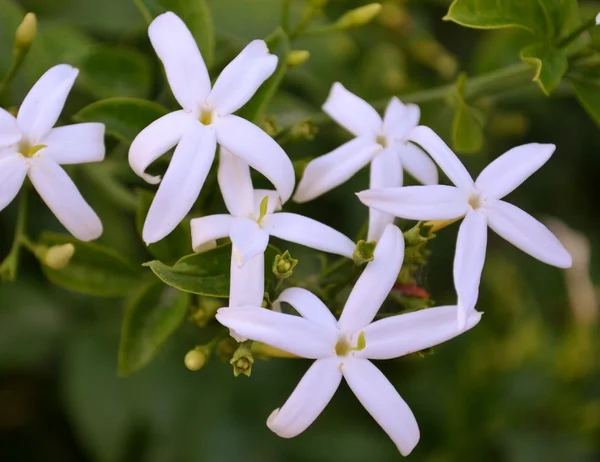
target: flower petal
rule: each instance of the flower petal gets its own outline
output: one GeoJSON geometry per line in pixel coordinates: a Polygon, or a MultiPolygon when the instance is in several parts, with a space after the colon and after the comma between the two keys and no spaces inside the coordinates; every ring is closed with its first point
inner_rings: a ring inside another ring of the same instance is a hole
{"type": "Polygon", "coordinates": [[[305,374],[293,392],[283,406],[272,413],[267,420],[267,426],[280,437],[289,438],[297,436],[309,427],[321,413],[334,395],[342,379],[342,374],[339,368],[339,361],[337,357],[316,360],[305,374]]]}
{"type": "Polygon", "coordinates": [[[191,220],[192,246],[195,252],[198,252],[200,247],[211,241],[229,236],[232,227],[235,220],[233,216],[225,214],[217,214],[193,219],[191,220]]]}
{"type": "MultiPolygon", "coordinates": [[[[397,315],[381,319],[367,326],[362,330],[366,344],[365,348],[354,353],[355,357],[367,358],[379,360],[396,358],[429,348],[449,340],[472,328],[480,321],[482,313],[473,310],[469,314],[463,329],[457,329],[457,319],[459,308],[455,306],[445,306],[441,307],[430,308],[404,314],[397,315]]],[[[357,336],[361,333],[357,332],[357,336]]]]}
{"type": "Polygon", "coordinates": [[[73,236],[82,241],[90,241],[98,238],[102,233],[102,223],[96,214],[83,198],[76,186],[64,170],[54,160],[42,155],[32,157],[29,161],[31,165],[28,174],[33,185],[43,200],[61,223],[73,236]]]}
{"type": "Polygon", "coordinates": [[[313,219],[296,214],[284,212],[266,216],[262,223],[262,227],[271,235],[287,241],[304,245],[311,248],[327,252],[352,258],[355,247],[354,242],[338,231],[313,219]]]}
{"type": "Polygon", "coordinates": [[[429,154],[448,177],[457,187],[466,191],[472,191],[474,183],[469,173],[456,155],[436,133],[428,127],[422,126],[418,126],[413,130],[409,136],[409,140],[414,142],[421,146],[429,154]]]}
{"type": "Polygon", "coordinates": [[[246,217],[254,214],[254,203],[253,196],[254,192],[251,178],[250,169],[247,163],[238,157],[232,154],[224,148],[221,148],[219,158],[218,180],[221,192],[226,206],[228,210],[233,216],[240,217],[246,217]]]}
{"type": "Polygon", "coordinates": [[[398,142],[404,142],[409,133],[418,125],[420,117],[420,108],[414,104],[404,104],[397,97],[392,97],[387,107],[383,120],[383,131],[387,137],[390,137],[398,142]]]}
{"type": "Polygon", "coordinates": [[[562,268],[568,268],[572,266],[572,259],[569,253],[555,236],[540,222],[516,206],[500,200],[494,200],[486,202],[485,207],[490,228],[502,237],[526,253],[545,263],[562,268]]]}
{"type": "Polygon", "coordinates": [[[507,195],[515,189],[549,160],[557,147],[552,144],[541,144],[533,143],[516,147],[510,150],[490,163],[480,174],[475,183],[477,190],[484,196],[496,199],[500,199],[507,195]]]}
{"type": "Polygon", "coordinates": [[[363,191],[357,194],[360,200],[366,205],[401,218],[419,220],[445,220],[454,219],[465,215],[469,207],[466,195],[463,191],[455,187],[442,185],[431,185],[427,186],[407,186],[398,188],[376,189],[363,191]]]}
{"type": "MultiPolygon", "coordinates": [[[[384,149],[372,159],[370,170],[370,189],[376,189],[394,187],[401,187],[403,182],[402,167],[396,148],[394,147],[384,149]]],[[[386,226],[393,223],[395,219],[393,215],[381,212],[373,208],[369,208],[369,224],[367,236],[367,241],[375,241],[380,238],[386,226]]]]}
{"type": "Polygon", "coordinates": [[[237,261],[232,252],[231,265],[229,305],[231,307],[247,306],[247,305],[259,307],[262,305],[264,294],[264,254],[257,254],[244,265],[240,267],[237,263],[237,261]]]}
{"type": "Polygon", "coordinates": [[[385,300],[397,279],[404,257],[404,239],[401,231],[395,225],[388,225],[376,246],[374,254],[374,260],[368,263],[365,269],[357,281],[349,296],[338,322],[339,328],[346,333],[351,334],[364,327],[370,323],[385,300]]]}
{"type": "Polygon", "coordinates": [[[365,101],[349,91],[341,84],[341,83],[337,82],[333,84],[327,100],[322,107],[323,111],[325,112],[339,124],[350,132],[357,136],[362,136],[374,139],[382,130],[382,119],[372,106],[365,101]]]}
{"type": "Polygon", "coordinates": [[[17,123],[32,145],[38,144],[55,124],[64,106],[66,100],[79,72],[77,69],[65,64],[61,64],[53,67],[46,72],[36,83],[25,98],[18,112],[17,123]]]}
{"type": "Polygon", "coordinates": [[[436,166],[432,159],[423,151],[417,146],[411,143],[399,147],[399,154],[403,168],[418,181],[425,185],[434,185],[438,184],[438,171],[436,166]]]}
{"type": "Polygon", "coordinates": [[[148,31],[150,40],[159,58],[163,63],[169,84],[175,98],[185,110],[199,114],[200,107],[203,106],[210,91],[210,79],[203,58],[193,37],[186,25],[178,16],[171,12],[167,12],[157,17],[150,25],[148,31]]]}
{"type": "Polygon", "coordinates": [[[328,328],[337,329],[337,321],[331,312],[319,298],[308,290],[301,288],[288,288],[281,293],[275,303],[288,303],[304,318],[328,328]]]}
{"type": "Polygon", "coordinates": [[[216,317],[220,323],[247,338],[264,343],[301,357],[316,359],[330,357],[335,354],[335,347],[337,340],[337,332],[333,329],[326,328],[318,324],[298,316],[280,313],[258,307],[247,306],[245,307],[232,307],[222,308],[218,310],[216,317]]]}
{"type": "Polygon", "coordinates": [[[246,103],[253,96],[264,81],[272,75],[276,68],[278,60],[277,56],[270,54],[266,43],[262,40],[254,40],[245,47],[236,58],[231,61],[224,69],[216,81],[213,88],[206,102],[221,116],[227,115],[236,111],[246,103]]]}
{"type": "Polygon", "coordinates": [[[342,369],[343,374],[348,384],[360,402],[393,441],[402,455],[407,456],[418,443],[420,436],[419,428],[413,413],[392,385],[375,365],[365,359],[354,358],[344,362],[342,369]]]}
{"type": "Polygon", "coordinates": [[[143,239],[148,244],[159,241],[175,229],[191,209],[201,190],[214,158],[216,146],[214,131],[197,122],[182,138],[174,153],[169,167],[150,207],[143,229],[143,239]]]}
{"type": "Polygon", "coordinates": [[[46,137],[40,143],[47,146],[44,150],[44,155],[49,157],[59,164],[76,164],[103,161],[105,154],[104,136],[105,130],[105,126],[101,123],[83,123],[72,125],[64,126],[52,129],[46,137]]]}
{"type": "Polygon", "coordinates": [[[269,241],[269,234],[264,230],[253,220],[246,218],[236,218],[230,230],[230,235],[233,246],[233,253],[237,260],[237,264],[241,266],[257,255],[265,252],[269,241]]]}
{"type": "Polygon", "coordinates": [[[293,166],[288,156],[276,142],[260,128],[248,121],[234,115],[230,115],[219,119],[216,124],[217,138],[219,143],[233,154],[241,158],[247,163],[266,177],[276,188],[281,198],[282,202],[286,202],[290,197],[294,189],[295,179],[293,166]]]}
{"type": "Polygon", "coordinates": [[[21,140],[22,136],[21,131],[18,126],[15,118],[7,111],[1,108],[0,109],[0,148],[7,147],[17,143],[21,140]]]}
{"type": "Polygon", "coordinates": [[[153,122],[138,134],[131,145],[129,152],[129,164],[135,173],[149,183],[156,184],[160,182],[160,176],[152,176],[144,173],[148,166],[159,157],[171,149],[179,143],[184,135],[193,128],[197,124],[191,116],[184,111],[177,111],[166,115],[153,122]]]}
{"type": "Polygon", "coordinates": [[[487,240],[487,219],[481,211],[470,210],[465,217],[459,228],[453,268],[454,283],[457,292],[459,309],[457,321],[459,330],[464,328],[468,314],[474,310],[478,298],[480,281],[485,260],[487,240]]]}
{"type": "Polygon", "coordinates": [[[28,168],[26,160],[19,154],[15,153],[0,158],[0,211],[2,211],[7,205],[11,203],[18,193],[26,176],[28,168]]]}
{"type": "Polygon", "coordinates": [[[346,143],[329,153],[312,160],[306,167],[302,178],[294,196],[294,201],[300,203],[309,201],[327,192],[345,182],[371,161],[378,152],[382,149],[380,145],[367,138],[357,138],[346,143]]]}

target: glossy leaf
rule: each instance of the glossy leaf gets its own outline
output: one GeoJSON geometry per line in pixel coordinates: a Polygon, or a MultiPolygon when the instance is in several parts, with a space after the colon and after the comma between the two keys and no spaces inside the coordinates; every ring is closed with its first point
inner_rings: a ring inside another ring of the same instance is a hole
{"type": "Polygon", "coordinates": [[[95,102],[80,111],[74,115],[74,119],[79,122],[101,122],[105,124],[107,134],[108,134],[129,145],[137,135],[148,125],[155,120],[167,114],[168,110],[159,104],[146,100],[134,98],[110,98],[95,102]]]}
{"type": "Polygon", "coordinates": [[[537,43],[523,49],[520,55],[522,60],[530,65],[534,68],[535,72],[534,80],[546,95],[550,95],[559,85],[568,68],[568,61],[566,52],[558,48],[550,46],[544,43],[537,43]]]}
{"type": "Polygon", "coordinates": [[[55,284],[69,290],[89,295],[105,297],[116,297],[128,295],[140,284],[141,272],[134,264],[126,260],[113,250],[96,243],[81,242],[67,235],[44,233],[39,242],[47,247],[70,243],[75,246],[75,253],[67,266],[60,270],[54,270],[42,264],[42,270],[48,279],[55,284]]]}
{"type": "Polygon", "coordinates": [[[149,363],[155,356],[164,343],[179,326],[186,316],[189,303],[189,294],[175,290],[155,281],[145,286],[128,304],[123,321],[119,351],[119,375],[124,376],[137,372],[149,363]]]}

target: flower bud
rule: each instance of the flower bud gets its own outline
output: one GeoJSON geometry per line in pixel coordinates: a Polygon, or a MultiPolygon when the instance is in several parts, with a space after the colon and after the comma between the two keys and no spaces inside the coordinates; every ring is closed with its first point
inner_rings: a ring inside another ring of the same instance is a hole
{"type": "Polygon", "coordinates": [[[40,259],[43,264],[55,270],[60,270],[65,268],[69,263],[75,252],[74,244],[68,243],[66,244],[53,246],[43,251],[40,259]]]}
{"type": "Polygon", "coordinates": [[[293,274],[293,270],[298,263],[298,259],[293,259],[288,251],[286,250],[283,255],[276,255],[273,263],[272,270],[274,274],[277,278],[281,280],[285,279],[289,277],[293,274]]]}
{"type": "Polygon", "coordinates": [[[251,375],[251,371],[254,360],[251,349],[252,347],[252,341],[249,340],[244,342],[239,345],[237,349],[234,353],[232,359],[231,357],[230,363],[233,367],[234,376],[236,377],[243,374],[249,377],[251,375]]]}
{"type": "Polygon", "coordinates": [[[355,265],[360,266],[373,260],[374,258],[374,253],[376,246],[376,241],[367,242],[361,239],[357,244],[357,245],[353,253],[353,257],[355,265]]]}
{"type": "Polygon", "coordinates": [[[27,13],[21,23],[18,27],[15,34],[15,47],[21,49],[26,49],[30,47],[34,40],[37,34],[37,19],[35,13],[27,13]]]}
{"type": "Polygon", "coordinates": [[[404,232],[405,243],[407,247],[412,246],[423,244],[436,237],[433,231],[433,226],[430,221],[426,223],[422,222],[418,222],[414,227],[404,232]]]}
{"type": "Polygon", "coordinates": [[[186,368],[192,371],[197,371],[201,369],[207,362],[210,355],[210,352],[207,347],[203,346],[198,346],[188,352],[185,356],[184,361],[186,368]]]}
{"type": "Polygon", "coordinates": [[[287,55],[286,60],[286,65],[290,68],[298,67],[306,62],[310,57],[310,52],[306,50],[293,50],[287,55]]]}
{"type": "Polygon", "coordinates": [[[378,15],[382,7],[380,3],[373,3],[355,9],[348,12],[338,19],[335,25],[339,29],[347,29],[360,27],[369,23],[378,15]]]}

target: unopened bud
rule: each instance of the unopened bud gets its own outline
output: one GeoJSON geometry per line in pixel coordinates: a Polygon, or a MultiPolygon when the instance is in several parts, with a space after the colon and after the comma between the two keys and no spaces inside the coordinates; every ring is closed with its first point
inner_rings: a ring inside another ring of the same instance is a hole
{"type": "Polygon", "coordinates": [[[305,63],[310,57],[310,52],[306,50],[293,50],[287,55],[286,60],[286,65],[291,68],[297,67],[305,63]]]}
{"type": "Polygon", "coordinates": [[[53,246],[42,252],[41,261],[44,265],[56,270],[64,269],[69,263],[75,252],[74,244],[68,243],[66,244],[53,246]]]}
{"type": "Polygon", "coordinates": [[[374,258],[374,253],[376,246],[376,241],[367,242],[361,239],[357,244],[357,245],[353,253],[353,258],[356,266],[361,266],[373,260],[374,258]]]}
{"type": "Polygon", "coordinates": [[[360,27],[369,23],[380,13],[382,6],[378,3],[373,3],[355,9],[348,12],[338,19],[335,26],[339,29],[347,29],[360,27]]]}
{"type": "Polygon", "coordinates": [[[15,48],[25,49],[30,47],[34,40],[37,34],[37,19],[35,13],[27,13],[21,23],[18,27],[15,34],[15,48]]]}
{"type": "Polygon", "coordinates": [[[187,353],[184,359],[185,367],[191,371],[197,371],[201,369],[207,362],[210,355],[210,349],[205,346],[198,346],[187,353]]]}
{"type": "Polygon", "coordinates": [[[252,347],[252,341],[248,340],[240,344],[237,349],[234,353],[232,359],[231,357],[230,363],[233,367],[234,376],[236,377],[243,374],[249,377],[251,374],[252,366],[254,362],[251,349],[252,347]]]}
{"type": "Polygon", "coordinates": [[[273,263],[272,270],[274,274],[277,278],[281,280],[290,277],[293,273],[294,269],[298,263],[298,260],[291,257],[290,253],[286,250],[283,255],[276,255],[273,263]]]}

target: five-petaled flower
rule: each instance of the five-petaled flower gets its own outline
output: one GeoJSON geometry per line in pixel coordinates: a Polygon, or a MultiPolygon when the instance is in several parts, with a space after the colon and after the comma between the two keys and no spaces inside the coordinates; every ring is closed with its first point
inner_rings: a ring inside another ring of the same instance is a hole
{"type": "MultiPolygon", "coordinates": [[[[333,396],[343,377],[362,404],[391,438],[403,455],[409,454],[419,441],[419,430],[414,415],[391,384],[368,359],[391,359],[425,349],[450,339],[462,332],[456,329],[457,306],[447,306],[428,309],[372,321],[394,284],[400,270],[404,254],[404,241],[401,231],[393,225],[388,225],[377,244],[374,260],[368,264],[349,296],[338,322],[319,298],[305,289],[295,288],[284,290],[277,301],[291,304],[302,317],[273,311],[255,306],[221,308],[216,316],[219,322],[249,339],[256,340],[302,357],[316,359],[282,408],[275,410],[268,419],[267,426],[281,437],[290,438],[302,433],[319,415],[333,396]]],[[[468,317],[465,329],[471,328],[479,322],[482,313],[472,311],[468,317]]]]}
{"type": "Polygon", "coordinates": [[[292,213],[275,213],[280,207],[279,197],[274,191],[254,190],[248,164],[221,147],[218,175],[218,180],[229,214],[211,215],[191,220],[193,249],[197,251],[207,244],[217,239],[230,236],[233,245],[232,252],[230,294],[230,306],[252,304],[260,306],[264,291],[264,254],[271,235],[287,241],[298,243],[316,249],[352,258],[355,245],[348,237],[330,227],[310,218],[292,213]]]}
{"type": "Polygon", "coordinates": [[[0,107],[0,210],[4,209],[17,195],[27,175],[46,204],[69,232],[82,241],[88,241],[98,238],[102,233],[102,225],[99,218],[83,198],[74,183],[60,165],[103,161],[105,155],[104,136],[104,125],[100,123],[84,123],[54,128],[79,71],[73,67],[62,64],[49,69],[32,88],[22,103],[16,118],[0,107]]]}
{"type": "MultiPolygon", "coordinates": [[[[437,168],[431,159],[416,146],[407,142],[407,136],[418,124],[420,116],[419,107],[413,104],[406,105],[396,98],[392,98],[382,119],[375,109],[366,102],[346,89],[339,83],[335,83],[323,108],[327,114],[356,137],[335,150],[312,161],[307,165],[294,197],[295,202],[305,202],[313,199],[330,190],[346,181],[366,165],[370,163],[370,188],[400,187],[403,183],[403,168],[423,184],[436,184],[438,180],[437,168]]],[[[393,216],[374,209],[369,209],[369,220],[368,241],[378,240],[386,225],[394,221],[393,216]]]]}
{"type": "Polygon", "coordinates": [[[191,33],[180,18],[169,12],[156,18],[149,27],[149,36],[156,53],[163,63],[172,92],[183,109],[169,114],[152,123],[137,136],[130,148],[129,161],[132,169],[149,183],[157,184],[161,178],[144,173],[148,166],[167,151],[176,146],[173,156],[148,213],[143,230],[143,238],[146,243],[156,242],[171,232],[190,210],[198,196],[212,164],[218,143],[259,171],[273,183],[284,203],[291,195],[295,181],[292,163],[280,146],[261,129],[248,121],[232,114],[245,104],[253,95],[261,84],[275,71],[278,57],[270,54],[264,41],[256,40],[250,43],[223,71],[212,87],[204,61],[191,33]]]}
{"type": "Polygon", "coordinates": [[[455,186],[433,185],[367,190],[358,194],[361,201],[367,205],[402,218],[420,220],[453,220],[465,218],[459,229],[453,272],[459,307],[459,327],[464,325],[467,313],[474,309],[478,296],[480,280],[485,258],[488,226],[498,234],[521,250],[546,263],[562,268],[570,267],[572,263],[571,256],[557,238],[541,223],[519,208],[501,199],[515,189],[550,159],[555,149],[553,144],[528,144],[511,149],[488,165],[474,181],[459,159],[441,139],[429,128],[420,125],[411,134],[409,139],[420,145],[431,155],[455,186]]]}

